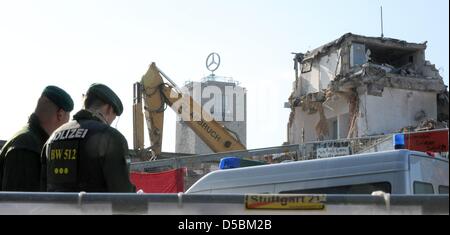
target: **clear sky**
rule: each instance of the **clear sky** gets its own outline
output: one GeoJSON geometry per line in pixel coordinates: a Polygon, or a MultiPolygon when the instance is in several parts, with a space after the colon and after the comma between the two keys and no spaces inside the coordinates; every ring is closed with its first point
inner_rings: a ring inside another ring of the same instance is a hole
{"type": "MultiPolygon", "coordinates": [[[[449,77],[449,0],[341,0],[308,0],[145,0],[0,0],[0,102],[2,110],[0,120],[0,139],[7,139],[23,125],[35,107],[37,99],[46,85],[57,85],[66,90],[75,101],[75,112],[81,108],[81,97],[91,83],[100,82],[109,85],[121,98],[125,107],[124,113],[116,126],[125,136],[132,147],[132,86],[146,71],[152,60],[181,87],[187,79],[197,81],[208,74],[205,65],[206,56],[211,52],[218,52],[222,58],[222,65],[216,73],[239,81],[248,89],[248,103],[247,148],[255,148],[281,145],[285,141],[289,110],[282,108],[292,90],[294,75],[291,52],[305,52],[338,38],[348,32],[370,36],[380,36],[380,4],[384,7],[385,36],[413,42],[429,41],[426,57],[439,68],[447,86],[449,77]]],[[[163,151],[174,151],[175,141],[175,114],[169,110],[166,115],[163,151]]]]}

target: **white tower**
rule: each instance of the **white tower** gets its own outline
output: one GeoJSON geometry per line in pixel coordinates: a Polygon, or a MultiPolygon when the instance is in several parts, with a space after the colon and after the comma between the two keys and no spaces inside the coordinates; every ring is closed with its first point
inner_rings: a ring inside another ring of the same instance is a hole
{"type": "MultiPolygon", "coordinates": [[[[242,144],[246,146],[246,88],[239,86],[239,82],[235,81],[231,78],[216,76],[213,72],[220,66],[220,56],[216,53],[212,53],[208,56],[207,63],[207,68],[213,73],[202,79],[202,82],[186,82],[183,91],[191,95],[196,102],[200,104],[205,111],[209,111],[212,115],[214,119],[224,126],[237,137],[242,144]]],[[[179,117],[176,124],[176,153],[201,154],[214,153],[179,117]]]]}

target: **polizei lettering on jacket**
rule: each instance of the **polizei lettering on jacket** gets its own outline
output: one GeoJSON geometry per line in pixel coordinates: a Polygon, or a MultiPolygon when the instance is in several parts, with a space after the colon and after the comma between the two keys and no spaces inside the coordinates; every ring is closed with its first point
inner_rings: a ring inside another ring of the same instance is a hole
{"type": "Polygon", "coordinates": [[[222,141],[221,140],[221,138],[218,133],[211,128],[208,124],[209,123],[207,123],[203,121],[200,121],[196,123],[202,127],[202,129],[203,129],[214,139],[218,142],[222,141]]]}
{"type": "Polygon", "coordinates": [[[56,133],[53,139],[54,141],[59,140],[81,139],[85,138],[86,134],[88,133],[88,129],[76,128],[74,129],[69,129],[60,131],[56,133]]]}

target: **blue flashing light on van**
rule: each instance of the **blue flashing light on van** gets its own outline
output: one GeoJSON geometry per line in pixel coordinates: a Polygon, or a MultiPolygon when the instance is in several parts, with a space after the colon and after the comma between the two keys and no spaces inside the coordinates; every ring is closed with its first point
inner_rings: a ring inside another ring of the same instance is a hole
{"type": "Polygon", "coordinates": [[[219,164],[219,169],[223,170],[227,169],[231,169],[245,167],[254,166],[263,165],[267,164],[265,162],[252,160],[243,159],[236,157],[225,157],[227,158],[222,158],[219,164]]]}
{"type": "Polygon", "coordinates": [[[403,134],[395,134],[393,140],[394,149],[405,149],[405,135],[403,134]]]}
{"type": "Polygon", "coordinates": [[[228,157],[226,158],[222,158],[219,164],[219,168],[223,170],[224,169],[228,169],[239,168],[240,166],[240,159],[235,157],[228,157]]]}

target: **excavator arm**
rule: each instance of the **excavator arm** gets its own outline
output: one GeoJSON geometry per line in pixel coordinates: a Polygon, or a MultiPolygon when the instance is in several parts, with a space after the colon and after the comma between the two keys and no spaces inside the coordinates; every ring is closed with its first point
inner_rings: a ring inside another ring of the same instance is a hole
{"type": "MultiPolygon", "coordinates": [[[[170,106],[193,131],[198,136],[215,152],[224,152],[242,150],[246,149],[244,145],[238,140],[237,136],[235,136],[222,125],[215,120],[210,113],[202,109],[201,105],[194,101],[192,97],[182,93],[180,89],[163,73],[156,67],[155,63],[152,63],[140,83],[144,103],[145,117],[149,133],[151,145],[150,149],[153,151],[153,156],[159,156],[161,152],[163,132],[164,112],[166,107],[170,106]],[[170,83],[165,83],[161,75],[163,75],[170,83]]],[[[143,143],[139,138],[143,138],[143,128],[141,124],[142,111],[139,117],[139,108],[142,110],[142,103],[139,103],[139,97],[136,98],[136,90],[135,93],[134,111],[135,123],[134,127],[135,145],[135,149],[140,150],[144,150],[143,143]]]]}

